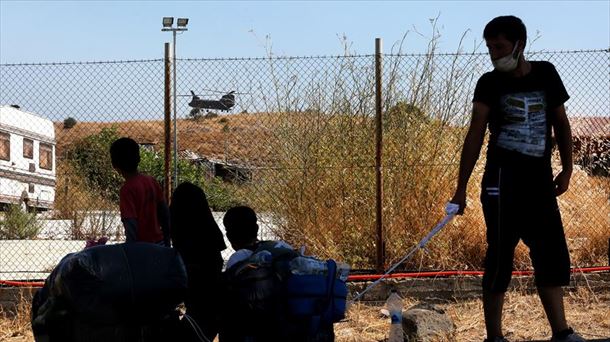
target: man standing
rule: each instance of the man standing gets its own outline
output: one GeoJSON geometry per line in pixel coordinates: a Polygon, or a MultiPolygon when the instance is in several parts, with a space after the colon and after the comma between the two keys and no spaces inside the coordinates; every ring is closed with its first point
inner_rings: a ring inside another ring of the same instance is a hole
{"type": "Polygon", "coordinates": [[[562,286],[568,285],[570,278],[570,262],[556,197],[567,191],[572,171],[572,147],[571,132],[564,106],[569,97],[555,67],[549,62],[525,60],[523,53],[526,43],[526,27],[518,17],[502,16],[489,21],[484,30],[484,37],[495,70],[484,74],[478,81],[474,94],[472,118],[462,151],[456,192],[451,201],[459,205],[461,215],[466,205],[467,184],[480,152],[487,127],[490,131],[485,171],[482,183],[481,199],[487,228],[487,248],[483,281],[483,302],[488,342],[504,342],[501,325],[503,301],[512,275],[514,249],[521,238],[528,247],[535,271],[535,283],[553,333],[552,341],[585,341],[566,324],[562,286]],[[551,166],[552,131],[557,142],[563,170],[554,179],[551,166]]]}

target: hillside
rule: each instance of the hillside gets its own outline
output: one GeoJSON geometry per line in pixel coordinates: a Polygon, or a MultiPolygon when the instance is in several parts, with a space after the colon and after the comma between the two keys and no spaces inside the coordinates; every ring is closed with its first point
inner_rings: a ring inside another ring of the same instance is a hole
{"type": "MultiPolygon", "coordinates": [[[[195,120],[181,119],[177,120],[178,132],[178,145],[180,151],[190,150],[204,157],[225,160],[236,160],[256,165],[260,165],[271,158],[270,142],[273,137],[271,129],[278,120],[272,114],[258,114],[236,114],[195,120]]],[[[57,154],[60,158],[71,146],[87,136],[98,133],[105,128],[116,127],[119,136],[128,136],[142,144],[153,144],[155,151],[163,152],[164,142],[164,123],[160,120],[145,121],[89,122],[78,122],[73,128],[65,129],[62,122],[55,122],[55,128],[57,147],[57,154]]],[[[173,140],[173,135],[169,138],[173,140]]]]}

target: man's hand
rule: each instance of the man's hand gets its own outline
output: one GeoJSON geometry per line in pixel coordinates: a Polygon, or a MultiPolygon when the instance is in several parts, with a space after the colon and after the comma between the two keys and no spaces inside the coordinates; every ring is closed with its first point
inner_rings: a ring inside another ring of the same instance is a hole
{"type": "Polygon", "coordinates": [[[462,215],[464,212],[465,207],[466,209],[466,195],[465,191],[456,191],[456,192],[453,197],[450,201],[452,203],[459,205],[459,209],[457,213],[457,215],[462,215]]]}
{"type": "Polygon", "coordinates": [[[571,175],[571,171],[569,170],[563,170],[555,177],[554,181],[555,189],[555,195],[558,196],[562,195],[564,193],[568,190],[571,175]]]}
{"type": "Polygon", "coordinates": [[[489,119],[490,108],[485,104],[481,102],[473,102],[473,108],[470,126],[466,135],[462,149],[459,168],[456,190],[451,202],[460,206],[457,215],[462,215],[466,206],[466,194],[467,184],[479,156],[486,132],[489,119]]]}
{"type": "Polygon", "coordinates": [[[569,122],[566,114],[564,105],[562,104],[553,110],[553,117],[552,124],[556,139],[560,155],[562,170],[554,179],[555,191],[556,196],[559,196],[567,191],[572,171],[573,159],[572,155],[573,151],[571,130],[569,122]]]}

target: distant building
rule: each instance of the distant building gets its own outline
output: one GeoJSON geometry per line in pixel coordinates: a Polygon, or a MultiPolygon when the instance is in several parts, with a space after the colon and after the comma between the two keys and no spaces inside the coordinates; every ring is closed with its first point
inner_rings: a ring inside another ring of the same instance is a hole
{"type": "Polygon", "coordinates": [[[138,143],[141,149],[151,152],[155,152],[155,147],[157,144],[157,142],[155,141],[138,141],[138,143]]]}
{"type": "Polygon", "coordinates": [[[25,111],[15,105],[7,106],[1,105],[0,110],[0,208],[10,204],[17,204],[30,210],[45,210],[53,208],[55,198],[56,172],[55,147],[56,143],[53,122],[37,114],[25,111]]]}
{"type": "Polygon", "coordinates": [[[610,117],[571,117],[570,121],[572,132],[574,149],[575,163],[582,166],[590,174],[600,176],[610,176],[610,117]]]}
{"type": "Polygon", "coordinates": [[[583,137],[592,138],[590,137],[599,138],[610,138],[610,116],[605,116],[603,117],[571,117],[569,120],[571,125],[573,137],[578,138],[585,138],[583,137]]]}
{"type": "Polygon", "coordinates": [[[179,157],[199,166],[205,169],[208,177],[219,177],[224,181],[239,184],[250,182],[252,179],[252,167],[250,166],[240,164],[236,162],[226,161],[205,156],[201,156],[195,152],[188,150],[183,150],[179,152],[179,157]]]}

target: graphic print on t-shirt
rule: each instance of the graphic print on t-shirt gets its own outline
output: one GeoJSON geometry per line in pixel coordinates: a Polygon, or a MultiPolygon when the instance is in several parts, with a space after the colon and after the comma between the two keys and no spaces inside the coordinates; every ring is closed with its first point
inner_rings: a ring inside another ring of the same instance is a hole
{"type": "Polygon", "coordinates": [[[529,92],[510,94],[503,96],[500,101],[500,105],[503,116],[498,136],[497,146],[509,150],[536,157],[542,157],[545,151],[546,135],[546,105],[544,92],[539,91],[535,92],[529,92]]]}

